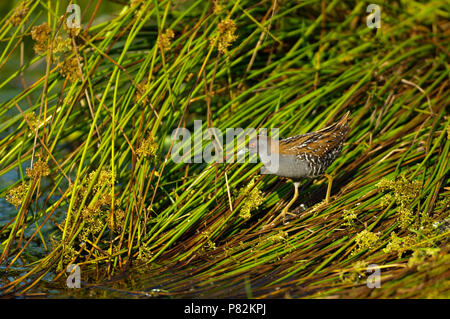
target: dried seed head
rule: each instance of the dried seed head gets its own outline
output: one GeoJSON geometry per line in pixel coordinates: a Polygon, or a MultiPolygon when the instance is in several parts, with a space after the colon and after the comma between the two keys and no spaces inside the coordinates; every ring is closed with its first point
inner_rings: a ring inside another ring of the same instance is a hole
{"type": "Polygon", "coordinates": [[[223,9],[222,5],[221,5],[219,0],[215,0],[213,1],[214,9],[214,14],[216,14],[217,15],[221,13],[223,9]]]}
{"type": "Polygon", "coordinates": [[[32,39],[36,42],[34,46],[34,51],[35,49],[36,54],[41,54],[47,50],[48,44],[49,35],[51,30],[47,23],[45,21],[43,24],[36,26],[32,27],[31,33],[32,39]]]}
{"type": "Polygon", "coordinates": [[[39,123],[34,112],[30,112],[32,113],[28,113],[24,114],[24,119],[27,124],[32,131],[35,132],[38,127],[39,123]]]}
{"type": "Polygon", "coordinates": [[[166,33],[161,34],[158,39],[158,45],[165,51],[171,50],[170,49],[171,45],[171,41],[174,37],[175,35],[173,31],[174,30],[168,29],[164,32],[166,33]]]}
{"type": "Polygon", "coordinates": [[[139,157],[147,157],[155,155],[158,148],[158,145],[155,140],[153,136],[150,135],[150,136],[145,139],[144,140],[141,144],[141,145],[137,150],[136,152],[139,157]]]}
{"type": "Polygon", "coordinates": [[[48,163],[46,163],[39,159],[39,160],[35,162],[32,168],[26,168],[26,173],[29,177],[33,179],[37,179],[43,176],[47,176],[50,174],[50,170],[47,164],[48,163]]]}
{"type": "MultiPolygon", "coordinates": [[[[82,74],[81,74],[79,66],[77,57],[73,57],[68,59],[58,64],[59,73],[64,77],[67,78],[72,82],[76,82],[76,80],[81,79],[82,74]]],[[[82,59],[83,61],[82,57],[79,57],[79,58],[82,67],[83,63],[81,63],[82,59]]]]}
{"type": "Polygon", "coordinates": [[[53,47],[53,53],[58,53],[62,52],[63,53],[69,51],[73,50],[72,49],[71,39],[69,38],[64,39],[60,36],[59,36],[54,40],[53,47]]]}
{"type": "Polygon", "coordinates": [[[216,37],[211,39],[211,44],[212,42],[213,44],[217,37],[217,43],[218,49],[220,53],[225,53],[227,52],[227,48],[232,45],[233,42],[237,39],[237,35],[235,35],[236,27],[235,22],[230,19],[226,19],[221,21],[218,25],[217,35],[216,37]]]}

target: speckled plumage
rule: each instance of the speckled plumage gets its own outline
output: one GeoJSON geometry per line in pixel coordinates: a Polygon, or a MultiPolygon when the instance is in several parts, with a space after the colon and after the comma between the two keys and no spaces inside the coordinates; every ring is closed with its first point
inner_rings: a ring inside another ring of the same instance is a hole
{"type": "Polygon", "coordinates": [[[333,124],[318,131],[290,137],[280,141],[279,152],[281,156],[294,156],[296,162],[307,162],[310,171],[303,177],[313,178],[322,175],[331,164],[340,154],[346,137],[349,131],[347,121],[349,113],[348,111],[341,120],[333,124]]]}

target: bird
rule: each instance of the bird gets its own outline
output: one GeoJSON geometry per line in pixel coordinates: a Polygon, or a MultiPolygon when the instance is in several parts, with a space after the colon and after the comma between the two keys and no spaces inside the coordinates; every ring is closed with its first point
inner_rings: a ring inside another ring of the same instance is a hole
{"type": "Polygon", "coordinates": [[[272,174],[291,179],[294,184],[294,195],[292,199],[282,211],[269,225],[274,225],[276,221],[280,218],[284,219],[289,209],[295,202],[298,196],[298,190],[301,180],[305,178],[315,178],[324,175],[328,180],[328,184],[325,202],[329,203],[331,189],[333,180],[331,176],[325,172],[326,170],[340,154],[345,140],[349,132],[348,120],[350,113],[349,110],[340,120],[332,124],[317,131],[307,133],[293,136],[277,141],[266,135],[260,135],[250,140],[248,146],[250,153],[257,153],[263,164],[260,174],[272,174]]]}

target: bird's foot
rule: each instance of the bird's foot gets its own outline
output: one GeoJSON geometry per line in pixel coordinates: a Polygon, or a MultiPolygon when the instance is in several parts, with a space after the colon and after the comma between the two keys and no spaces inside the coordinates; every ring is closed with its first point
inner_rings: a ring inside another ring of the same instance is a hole
{"type": "Polygon", "coordinates": [[[302,203],[303,207],[299,209],[292,212],[286,212],[288,211],[283,212],[272,221],[262,227],[263,230],[274,227],[277,223],[281,219],[283,225],[285,225],[289,224],[290,220],[292,220],[299,217],[299,213],[300,213],[305,210],[304,206],[302,203]]]}

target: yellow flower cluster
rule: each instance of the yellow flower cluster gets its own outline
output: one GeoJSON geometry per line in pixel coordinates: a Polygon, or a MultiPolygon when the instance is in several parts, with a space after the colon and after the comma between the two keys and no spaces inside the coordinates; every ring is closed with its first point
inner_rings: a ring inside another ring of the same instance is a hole
{"type": "Polygon", "coordinates": [[[69,51],[73,50],[72,49],[71,39],[69,38],[64,38],[58,35],[54,41],[53,49],[53,53],[63,53],[69,51]]]}
{"type": "Polygon", "coordinates": [[[221,5],[219,0],[214,0],[213,3],[214,7],[213,11],[215,12],[213,13],[217,15],[221,13],[223,9],[222,5],[221,5]]]}
{"type": "MultiPolygon", "coordinates": [[[[79,186],[79,190],[76,196],[74,207],[78,210],[82,204],[81,211],[81,218],[84,223],[84,227],[80,233],[80,238],[83,242],[91,237],[98,236],[104,227],[106,221],[111,229],[122,230],[126,215],[119,207],[119,203],[115,202],[114,220],[108,219],[112,203],[111,188],[115,181],[115,177],[111,170],[103,169],[98,174],[97,178],[95,177],[96,173],[95,171],[91,172],[85,182],[84,182],[79,186]],[[83,206],[83,198],[87,196],[93,198],[89,206],[83,206]],[[92,183],[92,190],[88,193],[89,187],[92,183]]],[[[73,220],[69,220],[69,225],[73,224],[73,220]]]]}
{"type": "Polygon", "coordinates": [[[139,157],[149,157],[155,155],[158,148],[158,145],[155,140],[153,136],[150,135],[150,136],[143,140],[143,141],[140,146],[137,150],[136,152],[139,157]]]}
{"type": "Polygon", "coordinates": [[[382,208],[386,206],[393,200],[400,206],[398,209],[398,218],[397,218],[400,228],[405,229],[409,226],[414,219],[414,213],[406,206],[412,201],[419,195],[421,188],[421,183],[417,180],[410,182],[402,175],[394,181],[385,179],[383,178],[377,185],[378,189],[384,192],[388,191],[392,192],[387,194],[381,199],[382,208]]]}
{"type": "MultiPolygon", "coordinates": [[[[53,63],[57,65],[59,73],[70,81],[74,82],[82,77],[79,64],[84,65],[80,62],[84,59],[81,57],[69,57],[73,50],[72,41],[71,36],[77,36],[80,32],[81,28],[66,28],[66,23],[62,21],[68,36],[54,36],[52,44],[52,54],[51,58],[53,63]]],[[[33,27],[31,33],[32,38],[35,42],[34,47],[36,54],[41,54],[47,51],[49,45],[51,30],[47,23],[45,22],[40,25],[33,27]]]]}
{"type": "Polygon", "coordinates": [[[32,179],[37,179],[43,176],[47,176],[50,174],[50,170],[47,164],[41,160],[38,160],[33,164],[32,168],[26,168],[26,174],[32,179]]]}
{"type": "Polygon", "coordinates": [[[224,19],[226,20],[222,20],[218,25],[218,28],[216,37],[212,39],[211,40],[212,43],[217,40],[218,51],[221,53],[226,53],[229,46],[230,47],[231,46],[233,42],[235,42],[238,37],[235,34],[236,29],[236,25],[234,21],[230,19],[224,19]]]}
{"type": "Polygon", "coordinates": [[[38,127],[38,121],[36,116],[34,112],[30,112],[32,113],[28,113],[24,114],[24,117],[25,121],[29,127],[34,133],[38,127]]]}
{"type": "Polygon", "coordinates": [[[360,252],[365,249],[371,249],[375,246],[379,239],[378,235],[365,229],[356,235],[355,240],[357,246],[353,254],[360,252]]]}
{"type": "Polygon", "coordinates": [[[357,213],[353,210],[344,210],[342,216],[344,221],[343,226],[354,226],[354,220],[357,219],[357,213]]]}
{"type": "MultiPolygon", "coordinates": [[[[115,182],[115,177],[111,170],[102,169],[99,174],[98,177],[96,185],[94,186],[94,190],[97,191],[101,188],[105,186],[106,187],[111,187],[115,182]]],[[[91,172],[89,176],[89,182],[94,178],[95,174],[95,172],[91,172]]]]}
{"type": "MultiPolygon", "coordinates": [[[[78,61],[77,57],[72,57],[58,64],[59,73],[64,77],[68,79],[70,80],[68,81],[74,82],[79,79],[81,78],[81,74],[80,69],[78,65],[78,61]]],[[[82,57],[79,57],[81,62],[83,60],[82,57]]],[[[81,66],[84,64],[80,62],[81,66]]]]}
{"type": "MultiPolygon", "coordinates": [[[[6,200],[17,208],[21,206],[25,198],[30,187],[30,181],[27,181],[11,189],[6,195],[6,200]]],[[[31,168],[26,168],[26,174],[33,180],[41,178],[43,176],[47,176],[51,173],[47,163],[46,163],[39,159],[34,164],[31,168]]]]}
{"type": "Polygon", "coordinates": [[[421,188],[421,183],[417,180],[410,182],[402,175],[394,181],[385,179],[383,178],[376,186],[382,191],[393,191],[393,196],[396,201],[401,204],[405,205],[418,196],[421,188]]]}
{"type": "Polygon", "coordinates": [[[382,250],[386,253],[397,252],[398,254],[398,258],[401,258],[402,254],[407,251],[412,249],[413,245],[415,244],[415,240],[412,238],[408,236],[402,238],[397,236],[396,232],[392,232],[391,235],[391,239],[387,246],[382,250]]]}
{"type": "MultiPolygon", "coordinates": [[[[137,83],[137,88],[135,96],[135,102],[137,103],[139,101],[149,88],[149,84],[145,80],[138,84],[137,83]]],[[[148,95],[146,95],[142,100],[140,103],[141,103],[144,105],[148,104],[149,100],[148,99],[148,95]]]]}
{"type": "Polygon", "coordinates": [[[27,183],[23,183],[17,186],[16,186],[9,191],[6,195],[6,200],[11,204],[15,206],[15,208],[19,208],[22,204],[29,189],[29,184],[27,183]]]}
{"type": "Polygon", "coordinates": [[[399,227],[403,229],[407,229],[408,227],[414,219],[413,211],[403,206],[400,206],[398,209],[398,215],[397,220],[399,224],[399,227]]]}

